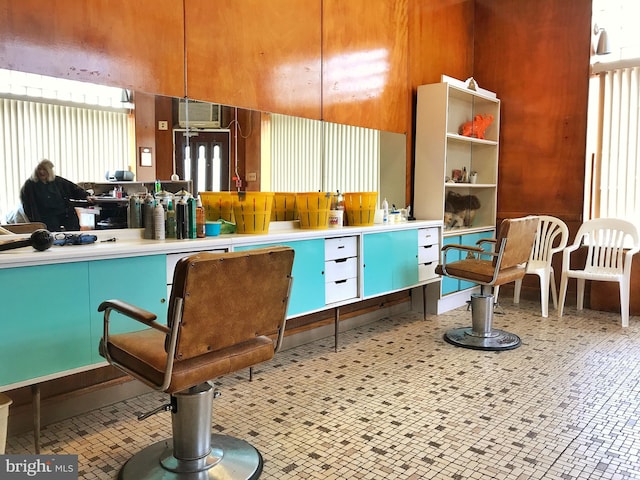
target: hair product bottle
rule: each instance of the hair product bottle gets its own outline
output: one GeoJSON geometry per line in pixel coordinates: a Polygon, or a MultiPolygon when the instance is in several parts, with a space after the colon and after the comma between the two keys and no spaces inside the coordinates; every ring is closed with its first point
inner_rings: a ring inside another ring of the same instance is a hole
{"type": "Polygon", "coordinates": [[[159,240],[165,240],[165,213],[164,208],[159,202],[154,208],[154,239],[159,240]]]}
{"type": "Polygon", "coordinates": [[[173,206],[173,201],[169,200],[167,212],[166,227],[166,238],[175,239],[176,237],[176,212],[173,206]]]}
{"type": "Polygon", "coordinates": [[[144,239],[154,239],[154,201],[153,197],[148,193],[145,199],[143,212],[144,234],[144,239]]]}
{"type": "Polygon", "coordinates": [[[206,221],[205,216],[205,210],[202,203],[200,196],[198,196],[196,202],[196,236],[199,238],[203,238],[206,236],[205,229],[205,225],[206,221]]]}

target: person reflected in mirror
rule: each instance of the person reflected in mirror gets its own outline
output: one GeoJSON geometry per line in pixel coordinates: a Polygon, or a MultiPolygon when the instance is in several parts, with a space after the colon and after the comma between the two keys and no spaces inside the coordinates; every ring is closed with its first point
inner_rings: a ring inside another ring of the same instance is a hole
{"type": "Polygon", "coordinates": [[[49,231],[80,231],[79,219],[71,200],[91,200],[89,193],[74,183],[54,173],[54,164],[49,160],[43,159],[37,165],[30,178],[26,180],[20,191],[20,196],[24,211],[31,222],[42,222],[46,224],[49,231]]]}

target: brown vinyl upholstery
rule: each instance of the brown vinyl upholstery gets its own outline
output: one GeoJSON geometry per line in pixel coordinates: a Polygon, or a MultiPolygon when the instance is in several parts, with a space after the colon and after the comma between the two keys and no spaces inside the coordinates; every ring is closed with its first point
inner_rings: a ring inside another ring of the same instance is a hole
{"type": "Polygon", "coordinates": [[[283,333],[289,294],[294,251],[288,247],[272,247],[232,253],[198,253],[180,260],[176,266],[168,311],[168,326],[156,323],[154,314],[117,300],[109,300],[100,305],[99,310],[105,312],[105,333],[100,345],[100,353],[112,364],[154,388],[172,394],[217,377],[271,359],[279,345],[283,333]],[[140,331],[117,334],[108,334],[108,313],[113,309],[151,327],[140,331]]]}
{"type": "Polygon", "coordinates": [[[486,251],[479,247],[456,245],[448,245],[443,248],[443,262],[436,267],[436,273],[485,285],[497,286],[515,281],[524,277],[527,263],[529,259],[533,245],[539,220],[535,215],[521,218],[503,220],[499,228],[496,240],[489,243],[495,244],[495,251],[486,251]],[[460,250],[463,254],[470,254],[467,259],[446,263],[446,252],[450,249],[460,250]]]}

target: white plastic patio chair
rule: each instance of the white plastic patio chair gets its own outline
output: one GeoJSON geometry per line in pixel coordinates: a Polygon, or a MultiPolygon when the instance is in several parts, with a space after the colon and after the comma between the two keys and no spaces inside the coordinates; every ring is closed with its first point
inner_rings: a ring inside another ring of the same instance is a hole
{"type": "Polygon", "coordinates": [[[620,291],[621,323],[622,327],[628,327],[629,319],[630,274],[633,255],[640,251],[640,242],[637,229],[633,224],[625,220],[610,218],[602,218],[585,221],[578,231],[573,244],[564,249],[560,293],[559,317],[562,317],[566,295],[568,278],[577,278],[577,309],[582,311],[583,305],[585,280],[618,282],[620,291]],[[571,254],[583,245],[587,250],[586,262],[584,268],[570,269],[571,254]]]}
{"type": "MultiPolygon", "coordinates": [[[[538,217],[540,221],[537,231],[535,240],[527,266],[526,274],[534,274],[538,276],[540,281],[541,303],[541,309],[542,317],[548,317],[549,291],[551,289],[554,308],[558,309],[557,290],[552,260],[554,254],[561,251],[567,246],[569,233],[567,225],[561,220],[552,216],[542,215],[538,217]]],[[[515,281],[513,302],[518,305],[520,298],[522,279],[515,281]]]]}

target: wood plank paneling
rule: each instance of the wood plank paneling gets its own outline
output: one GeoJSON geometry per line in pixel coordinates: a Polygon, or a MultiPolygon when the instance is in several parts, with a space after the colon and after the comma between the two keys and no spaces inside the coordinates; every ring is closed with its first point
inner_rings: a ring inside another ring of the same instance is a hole
{"type": "MultiPolygon", "coordinates": [[[[534,214],[546,214],[559,217],[569,225],[571,242],[582,221],[585,177],[586,134],[591,20],[591,0],[519,2],[508,0],[475,0],[475,32],[474,77],[481,87],[497,92],[502,101],[501,132],[498,190],[498,219],[534,214]]],[[[535,276],[528,276],[523,283],[523,298],[538,295],[539,285],[535,276]]],[[[568,302],[575,302],[575,281],[570,281],[568,302]]],[[[558,283],[560,278],[561,256],[553,260],[558,283]]]]}
{"type": "Polygon", "coordinates": [[[411,127],[407,136],[407,172],[411,172],[406,181],[407,203],[413,205],[414,171],[413,160],[415,128],[415,108],[418,85],[440,82],[442,73],[463,80],[472,75],[473,69],[473,33],[474,5],[473,0],[409,0],[409,31],[408,54],[409,62],[408,71],[411,94],[407,122],[411,127]]]}
{"type": "Polygon", "coordinates": [[[171,0],[93,0],[89,1],[67,0],[3,0],[0,4],[0,67],[95,83],[172,96],[184,96],[184,60],[183,11],[182,2],[171,0]]]}
{"type": "Polygon", "coordinates": [[[473,0],[409,0],[409,78],[414,95],[418,85],[440,82],[441,74],[445,74],[455,78],[463,80],[471,76],[473,72],[473,56],[474,4],[473,0]]]}
{"type": "Polygon", "coordinates": [[[323,72],[323,120],[331,122],[402,133],[409,131],[408,115],[409,99],[407,54],[408,42],[408,15],[407,0],[323,0],[322,64],[323,72]]]}
{"type": "Polygon", "coordinates": [[[187,92],[190,98],[235,106],[243,108],[321,119],[321,0],[279,0],[274,3],[261,0],[185,0],[187,59],[187,92]]]}
{"type": "Polygon", "coordinates": [[[555,215],[570,221],[580,221],[582,217],[584,184],[591,17],[591,0],[519,2],[508,0],[476,0],[474,75],[480,86],[496,92],[502,101],[501,132],[498,198],[498,216],[503,217],[534,213],[555,215]]]}

